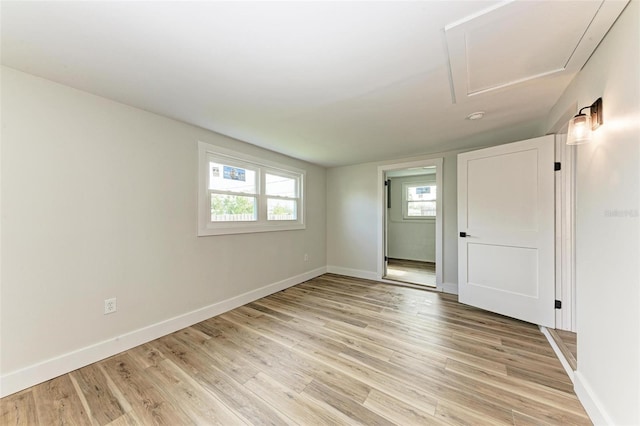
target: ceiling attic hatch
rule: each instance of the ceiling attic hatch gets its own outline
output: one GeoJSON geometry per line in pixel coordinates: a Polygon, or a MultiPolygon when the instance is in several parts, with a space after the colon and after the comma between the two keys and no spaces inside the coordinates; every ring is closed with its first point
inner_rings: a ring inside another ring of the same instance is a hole
{"type": "Polygon", "coordinates": [[[499,4],[446,26],[445,35],[449,56],[449,64],[452,83],[452,101],[462,103],[468,98],[507,88],[514,89],[528,81],[565,77],[565,87],[586,62],[624,7],[627,1],[602,1],[523,2],[510,1],[499,4]]]}

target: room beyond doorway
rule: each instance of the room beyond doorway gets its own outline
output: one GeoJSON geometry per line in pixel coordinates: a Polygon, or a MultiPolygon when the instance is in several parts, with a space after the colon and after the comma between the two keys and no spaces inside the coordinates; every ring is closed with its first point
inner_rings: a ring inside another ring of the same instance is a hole
{"type": "Polygon", "coordinates": [[[384,166],[379,167],[379,175],[382,179],[381,206],[382,237],[379,244],[381,259],[378,277],[387,282],[398,282],[440,289],[442,285],[442,196],[442,158],[438,158],[384,166]]]}
{"type": "Polygon", "coordinates": [[[387,272],[385,278],[389,280],[404,282],[432,287],[436,287],[436,266],[434,262],[415,261],[389,258],[387,264],[387,272]]]}

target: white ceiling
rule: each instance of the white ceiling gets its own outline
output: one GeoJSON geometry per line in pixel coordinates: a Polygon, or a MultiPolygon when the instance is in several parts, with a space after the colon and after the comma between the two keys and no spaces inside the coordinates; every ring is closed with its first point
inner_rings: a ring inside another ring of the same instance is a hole
{"type": "Polygon", "coordinates": [[[576,1],[500,2],[491,1],[407,2],[87,2],[1,2],[2,64],[149,111],[191,123],[275,151],[326,166],[344,165],[503,142],[535,136],[543,132],[546,115],[628,1],[576,1]],[[469,113],[479,110],[487,112],[484,119],[477,121],[464,120],[469,113]]]}

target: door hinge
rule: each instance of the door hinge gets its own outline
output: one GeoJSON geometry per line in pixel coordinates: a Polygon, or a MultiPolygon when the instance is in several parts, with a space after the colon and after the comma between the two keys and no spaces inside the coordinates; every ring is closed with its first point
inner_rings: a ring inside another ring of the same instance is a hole
{"type": "Polygon", "coordinates": [[[391,182],[388,178],[386,181],[385,179],[385,183],[387,195],[387,208],[390,209],[391,207],[391,182]]]}
{"type": "Polygon", "coordinates": [[[384,258],[385,262],[388,261],[388,257],[386,255],[384,258]]]}
{"type": "Polygon", "coordinates": [[[559,300],[555,300],[555,309],[561,309],[562,307],[562,302],[559,300]]]}
{"type": "Polygon", "coordinates": [[[560,171],[561,169],[561,163],[559,162],[555,162],[554,165],[554,171],[560,171]]]}

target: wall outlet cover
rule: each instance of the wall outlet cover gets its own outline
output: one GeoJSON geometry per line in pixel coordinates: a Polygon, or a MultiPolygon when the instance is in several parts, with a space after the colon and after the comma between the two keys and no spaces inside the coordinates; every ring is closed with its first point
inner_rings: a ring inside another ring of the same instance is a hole
{"type": "Polygon", "coordinates": [[[110,298],[104,300],[104,315],[116,312],[117,308],[117,302],[116,298],[110,298]]]}

